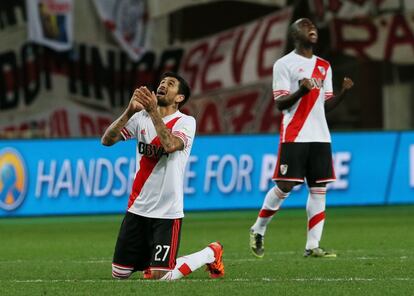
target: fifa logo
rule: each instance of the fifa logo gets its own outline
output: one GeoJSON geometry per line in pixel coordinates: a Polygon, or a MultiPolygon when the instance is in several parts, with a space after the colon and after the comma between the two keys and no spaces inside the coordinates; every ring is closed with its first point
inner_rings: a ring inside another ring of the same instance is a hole
{"type": "Polygon", "coordinates": [[[27,177],[27,172],[25,164],[20,154],[15,149],[7,148],[0,151],[0,209],[11,211],[19,207],[22,203],[26,195],[27,177]]]}

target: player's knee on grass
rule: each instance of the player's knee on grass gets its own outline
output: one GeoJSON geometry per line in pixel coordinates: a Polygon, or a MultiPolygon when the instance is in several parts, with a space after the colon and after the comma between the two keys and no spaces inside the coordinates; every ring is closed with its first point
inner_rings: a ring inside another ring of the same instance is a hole
{"type": "Polygon", "coordinates": [[[113,263],[112,266],[112,277],[115,279],[128,279],[131,275],[133,272],[133,267],[121,266],[113,263]]]}
{"type": "Polygon", "coordinates": [[[158,280],[163,278],[169,271],[159,270],[151,270],[151,279],[158,280]]]}

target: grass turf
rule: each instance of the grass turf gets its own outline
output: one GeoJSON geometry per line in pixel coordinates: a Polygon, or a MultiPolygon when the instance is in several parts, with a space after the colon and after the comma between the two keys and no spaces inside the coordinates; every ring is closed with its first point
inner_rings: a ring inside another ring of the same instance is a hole
{"type": "Polygon", "coordinates": [[[189,213],[184,220],[179,256],[197,251],[216,239],[223,243],[226,275],[223,279],[211,280],[202,268],[184,279],[173,282],[143,281],[137,273],[128,281],[111,280],[111,259],[117,232],[123,216],[97,216],[0,219],[0,295],[231,295],[414,295],[414,206],[393,206],[395,207],[334,208],[328,209],[322,246],[335,249],[340,255],[335,259],[303,258],[306,218],[304,209],[286,209],[278,213],[268,230],[265,243],[265,258],[255,259],[248,248],[248,231],[256,216],[257,211],[189,213]]]}

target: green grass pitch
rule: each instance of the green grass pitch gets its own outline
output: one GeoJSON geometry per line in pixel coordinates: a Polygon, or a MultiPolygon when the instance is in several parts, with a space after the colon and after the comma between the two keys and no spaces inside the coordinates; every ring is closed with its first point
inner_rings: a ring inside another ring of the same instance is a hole
{"type": "Polygon", "coordinates": [[[0,219],[0,295],[202,295],[365,295],[414,295],[414,206],[328,208],[322,246],[336,250],[340,256],[334,259],[302,258],[305,239],[305,209],[286,209],[279,212],[268,229],[265,242],[265,258],[255,259],[248,248],[248,231],[258,211],[239,211],[188,213],[184,220],[179,256],[198,251],[212,241],[219,240],[224,246],[225,278],[217,280],[209,279],[203,268],[184,279],[173,282],[145,281],[140,279],[141,275],[136,273],[130,280],[120,281],[111,279],[111,261],[115,240],[122,216],[97,216],[0,219]]]}

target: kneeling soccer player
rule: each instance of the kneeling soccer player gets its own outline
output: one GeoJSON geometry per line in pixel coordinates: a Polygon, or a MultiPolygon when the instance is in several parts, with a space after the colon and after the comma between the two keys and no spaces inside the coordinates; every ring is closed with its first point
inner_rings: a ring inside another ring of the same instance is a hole
{"type": "Polygon", "coordinates": [[[108,127],[101,140],[103,145],[110,146],[121,140],[135,139],[137,144],[137,169],[128,204],[128,209],[121,226],[116,244],[112,266],[112,277],[119,279],[127,279],[136,271],[144,271],[144,278],[171,280],[178,279],[205,265],[212,278],[218,278],[224,276],[224,267],[222,259],[223,249],[222,245],[218,242],[211,243],[201,251],[176,259],[179,247],[181,227],[183,215],[183,190],[184,172],[191,150],[196,128],[196,123],[193,117],[183,114],[179,110],[190,97],[190,89],[186,81],[180,76],[170,72],[164,74],[155,94],[144,87],[137,88],[123,114],[108,127]]]}

